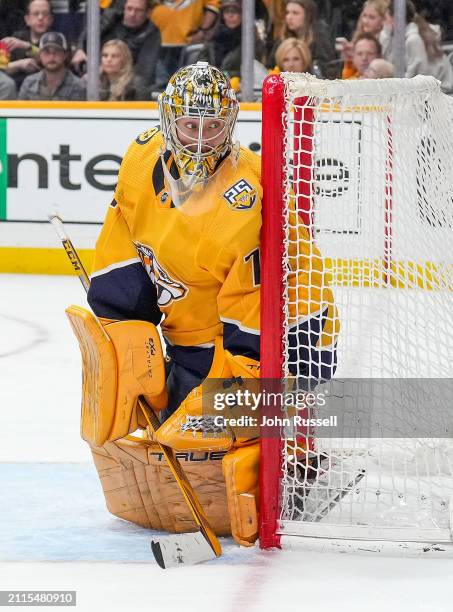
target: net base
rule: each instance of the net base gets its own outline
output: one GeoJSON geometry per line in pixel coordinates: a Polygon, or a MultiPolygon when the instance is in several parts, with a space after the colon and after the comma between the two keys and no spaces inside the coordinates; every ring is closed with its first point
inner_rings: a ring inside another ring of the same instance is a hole
{"type": "Polygon", "coordinates": [[[344,538],[316,537],[289,535],[279,529],[280,537],[280,545],[283,550],[288,550],[308,552],[333,552],[345,554],[381,555],[386,557],[413,558],[421,557],[426,558],[453,558],[453,543],[439,542],[414,542],[409,540],[403,541],[350,539],[344,538]]]}

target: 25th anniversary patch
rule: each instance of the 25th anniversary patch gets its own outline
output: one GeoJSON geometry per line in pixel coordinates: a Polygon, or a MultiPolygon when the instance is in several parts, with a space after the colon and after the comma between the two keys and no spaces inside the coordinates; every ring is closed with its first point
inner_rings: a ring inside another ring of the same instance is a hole
{"type": "Polygon", "coordinates": [[[230,208],[234,210],[247,210],[253,207],[256,201],[257,194],[255,189],[245,180],[241,179],[226,191],[223,196],[227,201],[230,208]]]}

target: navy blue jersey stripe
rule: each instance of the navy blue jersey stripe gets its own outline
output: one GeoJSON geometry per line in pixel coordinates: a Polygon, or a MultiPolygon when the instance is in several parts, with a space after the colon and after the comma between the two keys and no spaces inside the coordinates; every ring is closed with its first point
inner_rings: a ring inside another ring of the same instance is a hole
{"type": "Polygon", "coordinates": [[[131,319],[149,321],[156,325],[160,322],[162,315],[157,305],[157,296],[155,288],[140,262],[136,262],[129,265],[112,270],[91,279],[91,284],[88,294],[88,302],[96,315],[100,317],[122,320],[127,320],[131,319]]]}
{"type": "Polygon", "coordinates": [[[259,361],[260,355],[260,335],[246,332],[240,329],[239,326],[231,323],[224,322],[223,332],[224,334],[223,344],[225,349],[229,350],[234,355],[242,355],[259,361]]]}
{"type": "MultiPolygon", "coordinates": [[[[157,195],[164,189],[165,185],[164,175],[162,165],[162,161],[159,159],[154,166],[152,179],[153,185],[156,195],[157,195]]],[[[164,155],[164,162],[166,163],[171,152],[166,151],[164,155]]]]}
{"type": "Polygon", "coordinates": [[[167,355],[174,361],[187,370],[191,371],[201,379],[204,379],[208,374],[211,367],[214,354],[214,347],[205,348],[201,347],[174,345],[167,345],[167,355]]]}

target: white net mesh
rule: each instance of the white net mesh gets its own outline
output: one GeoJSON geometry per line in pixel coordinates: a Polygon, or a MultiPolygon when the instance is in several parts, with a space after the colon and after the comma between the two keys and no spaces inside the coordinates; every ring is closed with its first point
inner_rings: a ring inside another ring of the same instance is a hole
{"type": "MultiPolygon", "coordinates": [[[[332,382],[318,386],[329,394],[328,412],[348,416],[331,437],[315,428],[302,431],[287,427],[283,457],[281,532],[288,534],[397,540],[450,541],[450,504],[453,492],[453,403],[450,383],[453,371],[453,100],[442,94],[436,81],[428,77],[374,81],[324,82],[308,76],[283,74],[287,105],[285,121],[285,215],[284,348],[285,376],[296,374],[302,387],[321,371],[332,382]],[[332,288],[335,309],[322,300],[313,288],[319,281],[319,274],[298,275],[300,231],[294,224],[308,227],[314,244],[320,250],[325,267],[321,283],[332,288]],[[305,345],[313,333],[318,340],[316,375],[304,366],[305,345]],[[333,338],[339,321],[336,371],[331,351],[320,351],[319,334],[327,330],[333,338]],[[290,215],[294,197],[300,216],[290,215]],[[292,289],[294,279],[307,285],[292,289]]],[[[310,416],[319,416],[322,411],[319,407],[310,416]]]]}

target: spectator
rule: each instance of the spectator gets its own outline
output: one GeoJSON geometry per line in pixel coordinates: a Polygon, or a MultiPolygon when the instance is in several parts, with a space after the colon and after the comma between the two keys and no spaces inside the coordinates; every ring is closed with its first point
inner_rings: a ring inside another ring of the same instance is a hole
{"type": "Polygon", "coordinates": [[[224,59],[229,53],[237,51],[241,47],[242,15],[242,8],[240,0],[223,0],[221,7],[220,22],[213,35],[211,43],[213,50],[213,63],[220,68],[224,59]]]}
{"type": "Polygon", "coordinates": [[[350,39],[352,38],[356,28],[359,17],[363,7],[364,0],[333,0],[341,12],[342,20],[342,34],[350,39]]]}
{"type": "Polygon", "coordinates": [[[363,78],[365,72],[373,60],[381,57],[382,53],[382,49],[378,40],[370,34],[365,33],[358,36],[355,40],[353,46],[352,61],[354,72],[347,78],[352,79],[363,78]]]}
{"type": "Polygon", "coordinates": [[[275,56],[277,65],[273,72],[310,72],[312,60],[310,50],[306,43],[299,39],[293,38],[286,38],[279,46],[276,51],[275,56]]]}
{"type": "Polygon", "coordinates": [[[369,66],[364,72],[363,77],[369,79],[374,79],[391,78],[395,76],[394,66],[389,62],[381,58],[376,58],[370,62],[369,66]]]}
{"type": "Polygon", "coordinates": [[[366,33],[378,38],[383,28],[390,1],[391,0],[367,0],[363,7],[358,20],[356,29],[353,36],[353,40],[362,34],[366,33]]]}
{"type": "Polygon", "coordinates": [[[187,45],[195,43],[203,43],[207,42],[217,21],[220,4],[220,0],[193,0],[189,2],[182,2],[178,0],[168,0],[164,3],[159,4],[152,9],[151,20],[160,30],[162,42],[162,51],[157,72],[159,82],[165,82],[180,66],[182,52],[187,45]]]}
{"type": "Polygon", "coordinates": [[[76,43],[82,31],[84,23],[86,0],[50,0],[51,5],[54,16],[54,29],[64,34],[70,47],[76,43]]]}
{"type": "Polygon", "coordinates": [[[341,57],[344,63],[342,77],[344,79],[355,78],[357,75],[352,62],[353,45],[355,40],[364,33],[370,34],[379,40],[384,24],[389,4],[389,0],[367,0],[363,7],[358,20],[356,29],[354,33],[351,41],[344,39],[338,40],[341,57]]]}
{"type": "MultiPolygon", "coordinates": [[[[62,32],[66,37],[69,47],[76,45],[79,38],[84,27],[86,8],[87,3],[86,0],[50,0],[54,17],[54,30],[62,32]]],[[[109,8],[114,5],[119,4],[125,5],[123,0],[99,0],[99,5],[101,10],[109,8]]]]}
{"type": "MultiPolygon", "coordinates": [[[[335,50],[330,35],[328,27],[324,22],[318,19],[317,12],[317,7],[313,0],[289,0],[286,5],[285,26],[283,39],[293,37],[300,39],[308,45],[313,59],[313,70],[316,75],[328,78],[333,78],[337,75],[336,57],[335,50]]],[[[282,40],[277,40],[275,43],[267,62],[269,67],[275,66],[275,52],[282,40]]]]}
{"type": "MultiPolygon", "coordinates": [[[[223,0],[221,7],[221,17],[220,22],[216,28],[209,46],[213,50],[206,59],[210,60],[222,70],[228,73],[230,77],[240,76],[241,64],[241,44],[242,22],[242,6],[240,0],[223,0]]],[[[257,60],[261,59],[263,52],[263,45],[255,27],[255,56],[257,60]]],[[[266,72],[265,66],[261,68],[266,72]]]]}
{"type": "Polygon", "coordinates": [[[332,40],[335,40],[335,38],[343,35],[343,25],[342,0],[315,0],[317,5],[319,18],[329,25],[332,40]]]}
{"type": "Polygon", "coordinates": [[[4,38],[12,35],[12,33],[22,27],[25,10],[25,4],[24,0],[0,0],[0,40],[4,38]]]}
{"type": "MultiPolygon", "coordinates": [[[[406,77],[412,77],[418,74],[431,75],[439,80],[444,91],[448,93],[453,92],[453,67],[444,53],[440,44],[441,36],[439,27],[428,23],[424,17],[416,12],[415,6],[411,0],[407,0],[406,5],[407,22],[405,38],[406,62],[406,77]]],[[[390,3],[388,19],[382,33],[383,49],[384,58],[394,63],[393,50],[393,32],[394,26],[393,3],[390,3]]]]}
{"type": "Polygon", "coordinates": [[[10,54],[9,49],[7,44],[2,41],[0,41],[0,69],[1,71],[5,71],[9,63],[10,59],[10,54]]]}
{"type": "Polygon", "coordinates": [[[450,0],[419,0],[415,3],[417,11],[421,13],[426,19],[430,23],[438,24],[442,28],[443,38],[450,41],[453,41],[453,2],[450,0]]]}
{"type": "MultiPolygon", "coordinates": [[[[364,0],[315,0],[317,6],[320,19],[329,25],[332,40],[339,36],[351,38],[361,11],[364,0]]],[[[269,11],[273,16],[273,20],[275,24],[284,22],[284,14],[282,20],[282,8],[284,8],[284,0],[267,0],[269,11]]],[[[281,34],[278,34],[278,25],[274,30],[274,35],[281,38],[282,28],[280,30],[281,34]]]]}
{"type": "MultiPolygon", "coordinates": [[[[160,35],[156,27],[148,19],[148,0],[126,0],[123,10],[119,10],[119,5],[115,5],[104,11],[101,18],[101,43],[102,47],[108,40],[121,40],[127,44],[132,55],[134,66],[134,72],[144,80],[145,84],[149,85],[155,81],[156,68],[160,47],[160,35]]],[[[79,73],[83,72],[82,67],[87,59],[84,49],[86,37],[86,31],[84,31],[79,41],[78,49],[73,56],[72,63],[79,73]]]]}
{"type": "MultiPolygon", "coordinates": [[[[241,44],[242,22],[242,7],[241,0],[222,0],[220,21],[214,30],[211,41],[206,48],[206,57],[202,54],[198,59],[206,59],[217,66],[230,77],[230,85],[238,94],[241,90],[241,44]]],[[[262,84],[268,73],[267,68],[256,58],[254,64],[254,88],[256,95],[260,95],[262,84]]],[[[255,57],[261,59],[264,51],[263,41],[259,38],[257,27],[255,27],[255,57]]]]}
{"type": "Polygon", "coordinates": [[[17,89],[13,79],[7,75],[2,71],[0,71],[0,100],[15,100],[17,97],[17,89]]]}
{"type": "Polygon", "coordinates": [[[142,79],[134,74],[133,69],[133,62],[131,53],[127,45],[122,40],[110,40],[103,45],[101,57],[100,99],[112,101],[129,100],[144,100],[150,98],[147,94],[145,85],[142,79]]]}
{"type": "Polygon", "coordinates": [[[67,68],[68,48],[66,40],[63,34],[56,32],[48,32],[41,37],[39,48],[39,59],[43,69],[39,72],[25,78],[19,93],[19,99],[24,100],[86,100],[86,88],[82,81],[67,68]]]}
{"type": "Polygon", "coordinates": [[[266,0],[266,4],[269,18],[268,25],[268,30],[266,33],[266,43],[267,41],[266,52],[267,56],[270,56],[274,46],[275,41],[283,39],[283,33],[285,25],[285,0],[266,0]]]}
{"type": "Polygon", "coordinates": [[[4,38],[2,42],[7,43],[10,53],[10,61],[6,69],[7,74],[15,80],[18,90],[27,75],[38,72],[39,68],[37,60],[39,42],[43,34],[48,31],[52,25],[53,19],[49,0],[29,0],[24,18],[26,26],[24,30],[16,31],[12,36],[4,38]]]}

